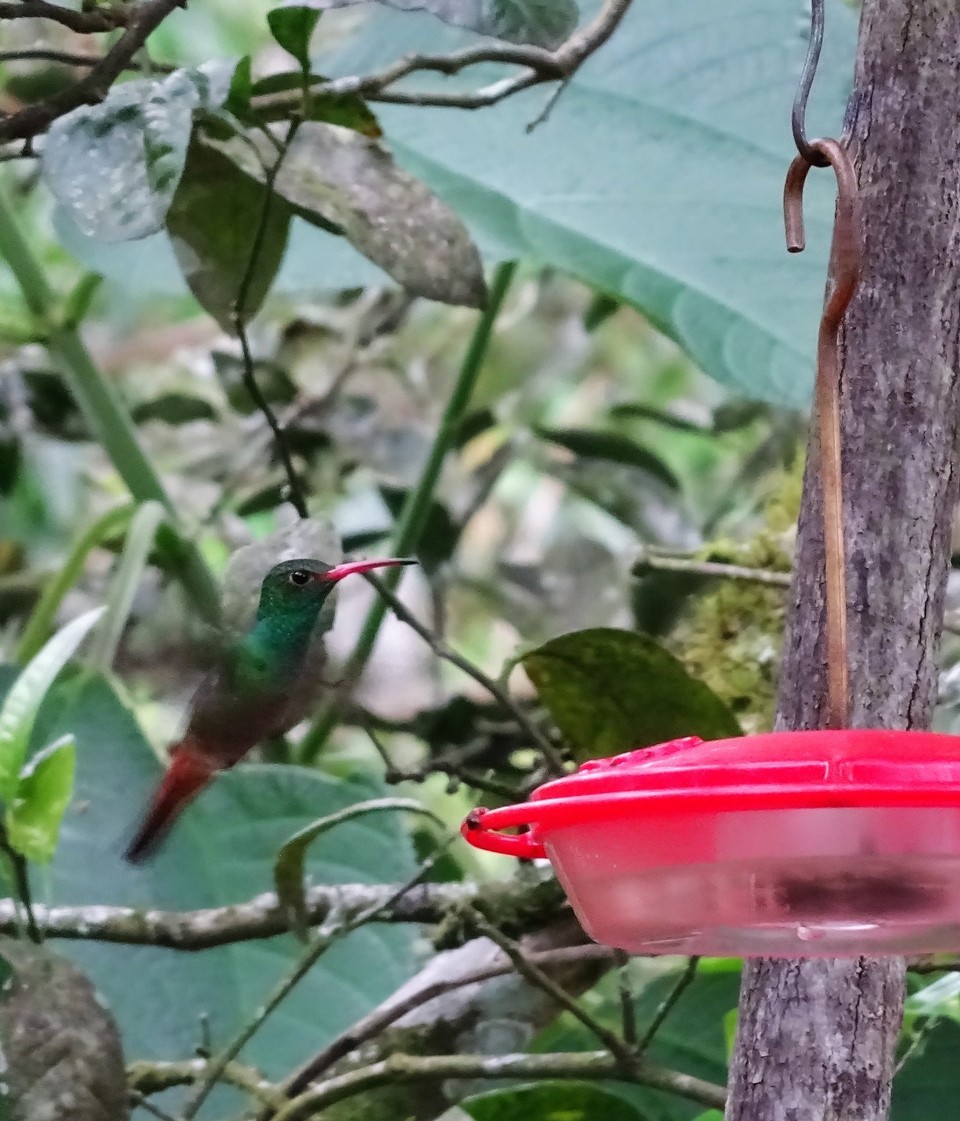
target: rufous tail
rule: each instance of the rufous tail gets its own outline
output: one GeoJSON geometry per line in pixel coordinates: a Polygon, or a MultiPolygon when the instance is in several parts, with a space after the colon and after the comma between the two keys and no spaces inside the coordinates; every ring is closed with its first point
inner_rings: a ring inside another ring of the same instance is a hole
{"type": "Polygon", "coordinates": [[[125,852],[125,859],[132,863],[140,863],[153,853],[185,806],[208,784],[220,768],[205,755],[185,741],[171,749],[172,761],[154,796],[141,827],[125,852]]]}

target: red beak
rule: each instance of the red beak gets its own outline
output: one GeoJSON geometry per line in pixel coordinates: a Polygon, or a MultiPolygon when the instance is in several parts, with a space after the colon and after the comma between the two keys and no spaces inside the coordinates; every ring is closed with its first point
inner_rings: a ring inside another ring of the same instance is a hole
{"type": "Polygon", "coordinates": [[[375,559],[351,561],[343,563],[332,568],[327,572],[317,576],[318,579],[328,582],[336,582],[352,574],[366,572],[377,568],[409,565],[417,562],[412,558],[390,558],[388,559],[375,559]]]}

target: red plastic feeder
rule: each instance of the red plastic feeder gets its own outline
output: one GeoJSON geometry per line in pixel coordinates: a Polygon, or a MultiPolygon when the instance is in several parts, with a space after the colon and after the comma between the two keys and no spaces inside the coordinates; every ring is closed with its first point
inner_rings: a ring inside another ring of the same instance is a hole
{"type": "Polygon", "coordinates": [[[470,813],[461,829],[465,838],[478,848],[523,858],[549,858],[585,930],[597,941],[635,953],[808,956],[935,952],[960,948],[960,737],[921,732],[847,730],[777,733],[710,742],[688,738],[584,764],[575,774],[541,785],[524,804],[470,813]],[[509,835],[501,830],[525,826],[528,831],[509,835]]]}

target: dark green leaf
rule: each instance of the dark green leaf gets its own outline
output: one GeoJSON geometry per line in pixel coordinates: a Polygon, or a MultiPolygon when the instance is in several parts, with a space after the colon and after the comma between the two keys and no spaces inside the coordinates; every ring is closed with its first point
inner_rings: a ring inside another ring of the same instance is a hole
{"type": "Polygon", "coordinates": [[[460,423],[455,440],[455,447],[461,448],[477,435],[496,425],[496,417],[490,408],[483,408],[469,413],[460,423]]]}
{"type": "MultiPolygon", "coordinates": [[[[221,153],[195,141],[190,146],[183,175],[167,215],[167,226],[182,273],[198,302],[227,332],[235,332],[234,311],[242,279],[246,273],[265,206],[265,189],[221,153]]],[[[245,320],[255,314],[266,296],[285,252],[290,216],[289,209],[280,197],[271,198],[265,235],[259,249],[243,312],[245,320]]]]}
{"type": "Polygon", "coordinates": [[[157,80],[139,79],[115,85],[101,104],[81,107],[58,118],[45,135],[41,170],[49,188],[82,232],[107,242],[141,238],[160,229],[183,172],[195,110],[217,108],[227,96],[233,64],[215,61],[192,70],[178,70],[157,80]]]}
{"type": "Polygon", "coordinates": [[[611,407],[609,411],[612,418],[633,418],[650,421],[675,430],[701,436],[711,434],[711,430],[690,420],[640,402],[621,402],[611,407]]]}
{"type": "Polygon", "coordinates": [[[641,469],[674,490],[679,489],[678,480],[671,470],[654,454],[623,434],[612,431],[571,428],[550,428],[536,425],[533,430],[540,438],[564,447],[578,456],[617,463],[641,469]]]}
{"type": "Polygon", "coordinates": [[[600,628],[564,634],[525,655],[522,662],[541,699],[569,743],[577,761],[611,755],[685,736],[697,735],[709,740],[742,734],[737,721],[725,704],[702,682],[690,676],[674,656],[648,636],[628,631],[600,628]]]}
{"type": "Polygon", "coordinates": [[[727,402],[719,407],[713,412],[713,431],[718,434],[734,431],[742,428],[769,414],[769,408],[762,403],[745,401],[727,402]]]}
{"type": "Polygon", "coordinates": [[[921,1020],[912,1025],[912,1031],[924,1031],[924,1038],[920,1047],[908,1058],[894,1080],[891,1110],[891,1121],[927,1121],[948,1116],[960,1089],[960,1070],[956,1061],[960,1039],[960,1026],[955,1019],[941,1018],[934,1024],[921,1020]]]}
{"type": "Polygon", "coordinates": [[[89,432],[85,422],[74,400],[64,385],[60,375],[51,371],[39,369],[28,369],[22,374],[26,389],[27,403],[37,425],[41,430],[60,439],[71,440],[89,439],[89,432]]]}
{"type": "Polygon", "coordinates": [[[224,104],[226,110],[241,119],[246,119],[249,114],[253,83],[252,76],[252,61],[250,55],[245,55],[237,64],[231,79],[228,95],[224,104]]]}
{"type": "Polygon", "coordinates": [[[202,398],[183,393],[170,392],[148,401],[142,402],[132,409],[132,416],[136,423],[158,420],[174,426],[198,420],[216,420],[216,411],[209,402],[202,398]]]}
{"type": "Polygon", "coordinates": [[[55,854],[61,823],[72,796],[75,770],[75,743],[71,737],[66,737],[37,753],[23,772],[16,797],[5,813],[5,824],[8,838],[13,847],[29,860],[39,863],[48,863],[55,854]]]}
{"type": "MultiPolygon", "coordinates": [[[[276,191],[306,219],[316,215],[325,229],[333,223],[354,246],[413,294],[455,305],[481,307],[487,296],[479,254],[460,219],[419,181],[395,165],[389,153],[376,142],[355,132],[320,122],[306,121],[296,133],[276,177],[276,191]]],[[[263,179],[263,170],[245,145],[235,141],[226,148],[248,174],[263,179]]],[[[266,160],[273,157],[273,147],[264,137],[252,136],[266,160]]]]}
{"type": "Polygon", "coordinates": [[[494,1091],[468,1099],[461,1103],[461,1109],[476,1121],[602,1121],[645,1121],[645,1116],[637,1107],[599,1085],[572,1081],[558,1082],[545,1081],[534,1085],[494,1091]]]}
{"type": "Polygon", "coordinates": [[[622,301],[606,293],[600,292],[595,295],[584,315],[584,328],[589,332],[593,332],[620,309],[623,305],[622,301]]]}
{"type": "Polygon", "coordinates": [[[271,33],[278,44],[297,60],[304,75],[309,74],[310,68],[309,45],[321,13],[313,8],[304,6],[287,6],[273,9],[266,14],[271,33]]]}
{"type": "MultiPolygon", "coordinates": [[[[404,11],[425,10],[448,23],[510,42],[535,45],[552,50],[559,46],[575,29],[579,15],[575,0],[380,0],[380,2],[404,11]]],[[[319,0],[325,8],[343,7],[358,2],[358,0],[319,0]]]]}
{"type": "MultiPolygon", "coordinates": [[[[274,477],[243,492],[238,496],[234,506],[235,513],[241,517],[247,517],[275,509],[288,499],[289,493],[289,481],[285,472],[278,472],[274,477]]],[[[307,482],[300,473],[296,473],[301,485],[305,487],[307,482]]]]}

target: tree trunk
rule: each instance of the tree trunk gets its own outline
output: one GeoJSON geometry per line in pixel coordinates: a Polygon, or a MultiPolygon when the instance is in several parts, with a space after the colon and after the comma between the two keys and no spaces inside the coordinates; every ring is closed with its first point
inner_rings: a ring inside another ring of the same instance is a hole
{"type": "MultiPolygon", "coordinates": [[[[927,728],[936,694],[935,650],[940,631],[956,491],[960,329],[960,88],[960,9],[955,0],[863,0],[855,87],[864,95],[854,137],[865,232],[864,278],[847,316],[841,365],[849,631],[854,726],[927,728]]],[[[903,963],[901,959],[757,960],[745,965],[736,1045],[731,1067],[727,1121],[879,1120],[888,1114],[894,1050],[902,1015],[903,963]]],[[[812,728],[822,725],[825,708],[821,502],[814,464],[807,471],[778,714],[781,728],[812,728]]]]}

